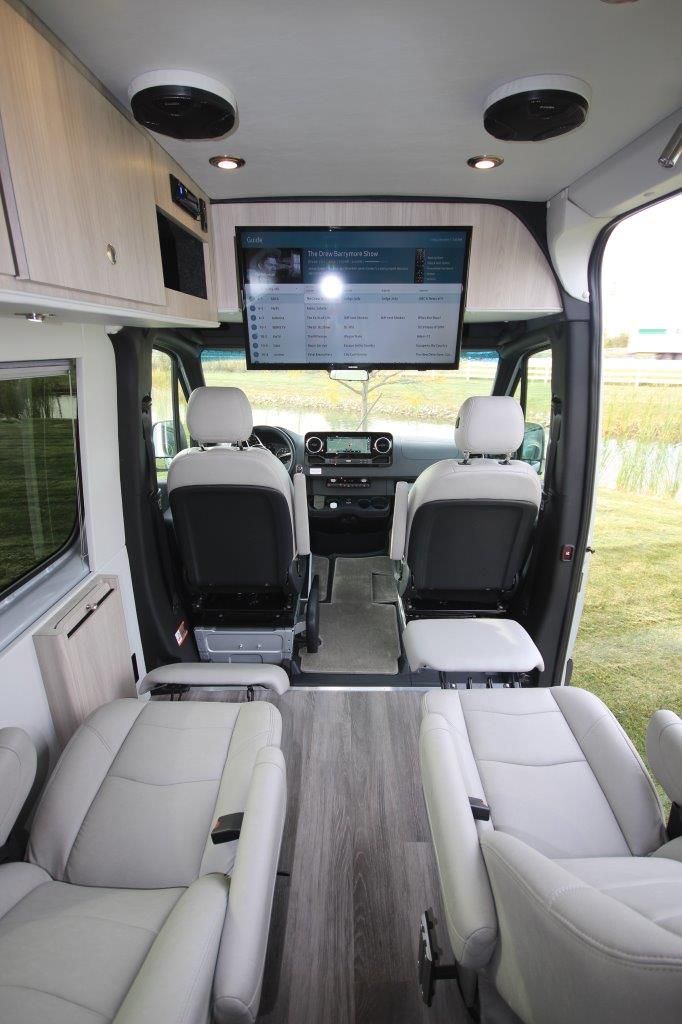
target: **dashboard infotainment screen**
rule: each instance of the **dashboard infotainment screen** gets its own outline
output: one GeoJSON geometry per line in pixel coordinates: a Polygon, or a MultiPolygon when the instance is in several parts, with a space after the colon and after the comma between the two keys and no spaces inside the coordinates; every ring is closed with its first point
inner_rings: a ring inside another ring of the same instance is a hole
{"type": "Polygon", "coordinates": [[[327,455],[347,454],[345,453],[369,455],[371,452],[371,439],[367,436],[328,436],[326,443],[326,451],[327,455]]]}
{"type": "Polygon", "coordinates": [[[459,358],[471,233],[470,227],[435,228],[236,228],[243,316],[248,338],[247,361],[249,368],[271,369],[304,368],[457,368],[459,358]]]}

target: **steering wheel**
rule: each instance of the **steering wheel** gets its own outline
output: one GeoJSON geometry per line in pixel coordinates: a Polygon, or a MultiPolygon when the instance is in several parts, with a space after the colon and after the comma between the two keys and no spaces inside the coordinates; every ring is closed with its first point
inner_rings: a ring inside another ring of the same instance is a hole
{"type": "Polygon", "coordinates": [[[258,425],[253,428],[253,432],[248,442],[249,446],[262,447],[268,450],[278,458],[290,473],[294,462],[295,449],[294,445],[289,436],[285,431],[277,427],[272,426],[258,425]],[[261,431],[265,438],[265,443],[260,436],[261,431]],[[268,435],[272,437],[272,441],[268,441],[268,435]]]}

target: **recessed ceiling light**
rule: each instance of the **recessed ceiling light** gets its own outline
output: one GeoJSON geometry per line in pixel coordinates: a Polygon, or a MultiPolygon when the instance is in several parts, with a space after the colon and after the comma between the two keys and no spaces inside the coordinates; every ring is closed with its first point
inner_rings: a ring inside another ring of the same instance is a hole
{"type": "Polygon", "coordinates": [[[222,170],[235,170],[240,168],[245,165],[245,160],[236,156],[226,155],[218,155],[210,158],[208,163],[222,170]]]}
{"type": "Polygon", "coordinates": [[[467,163],[471,168],[479,170],[488,170],[493,169],[501,165],[504,161],[501,157],[489,155],[480,155],[472,157],[467,160],[467,163]]]}

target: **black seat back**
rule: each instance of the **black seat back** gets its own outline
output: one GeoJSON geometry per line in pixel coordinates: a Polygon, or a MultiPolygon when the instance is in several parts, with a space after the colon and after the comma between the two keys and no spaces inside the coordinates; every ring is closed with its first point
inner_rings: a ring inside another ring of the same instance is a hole
{"type": "Polygon", "coordinates": [[[420,599],[452,600],[482,604],[497,604],[513,591],[528,556],[538,508],[533,502],[478,498],[474,499],[439,500],[424,503],[417,509],[411,526],[407,556],[413,593],[420,599]]]}
{"type": "Polygon", "coordinates": [[[292,560],[293,544],[291,516],[288,504],[283,494],[273,488],[234,484],[203,484],[175,487],[170,493],[170,503],[175,531],[187,584],[192,591],[213,593],[258,592],[285,588],[292,560]]]}

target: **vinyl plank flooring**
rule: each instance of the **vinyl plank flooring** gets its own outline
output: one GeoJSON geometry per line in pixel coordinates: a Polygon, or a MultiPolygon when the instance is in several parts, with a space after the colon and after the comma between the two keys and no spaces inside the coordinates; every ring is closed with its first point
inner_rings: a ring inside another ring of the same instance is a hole
{"type": "Polygon", "coordinates": [[[466,1019],[455,985],[442,985],[431,1010],[421,1003],[416,980],[417,933],[420,914],[428,905],[440,911],[438,885],[428,831],[417,765],[419,696],[415,694],[354,694],[352,711],[353,776],[356,817],[354,848],[355,985],[357,1021],[375,1024],[416,1024],[422,1020],[438,1024],[466,1019]]]}
{"type": "Polygon", "coordinates": [[[404,692],[291,691],[273,700],[283,715],[283,751],[287,763],[288,809],[280,866],[288,874],[277,881],[259,1024],[466,1024],[469,1020],[454,982],[441,982],[430,1010],[421,1002],[415,974],[419,917],[424,908],[432,907],[445,960],[451,960],[419,774],[417,745],[421,694],[404,692]]]}
{"type": "Polygon", "coordinates": [[[278,992],[267,996],[271,1008],[258,1018],[269,1024],[288,1022],[299,1024],[351,1024],[355,1021],[352,961],[353,933],[352,855],[353,815],[350,784],[351,753],[349,699],[346,693],[330,693],[322,703],[316,694],[305,694],[306,700],[299,705],[300,694],[289,695],[277,702],[287,717],[291,707],[295,724],[282,744],[287,763],[291,738],[300,742],[300,776],[288,779],[291,800],[287,818],[288,835],[283,848],[291,850],[292,861],[281,860],[282,867],[290,870],[288,906],[282,946],[277,950],[271,941],[266,972],[273,959],[281,958],[278,992]]]}

